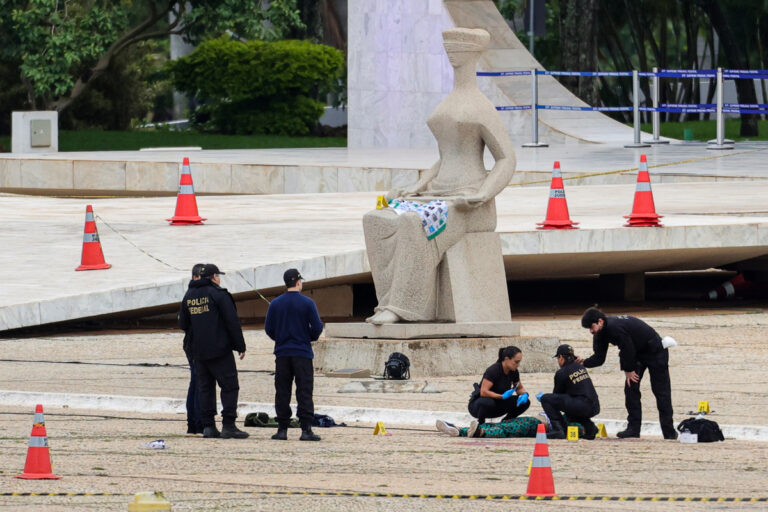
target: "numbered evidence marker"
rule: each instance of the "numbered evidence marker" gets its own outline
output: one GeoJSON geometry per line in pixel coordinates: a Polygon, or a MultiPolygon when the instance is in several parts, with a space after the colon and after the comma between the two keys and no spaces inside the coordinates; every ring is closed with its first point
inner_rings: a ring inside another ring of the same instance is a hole
{"type": "Polygon", "coordinates": [[[567,429],[567,440],[572,441],[577,441],[579,438],[579,434],[578,427],[574,426],[568,426],[567,429]]]}
{"type": "Polygon", "coordinates": [[[709,402],[707,401],[700,401],[699,400],[698,405],[697,413],[702,413],[709,414],[710,412],[709,402]]]}

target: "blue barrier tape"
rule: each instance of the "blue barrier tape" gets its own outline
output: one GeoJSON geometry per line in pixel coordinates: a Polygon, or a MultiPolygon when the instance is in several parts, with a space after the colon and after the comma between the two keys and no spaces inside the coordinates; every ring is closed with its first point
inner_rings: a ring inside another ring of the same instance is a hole
{"type": "Polygon", "coordinates": [[[728,109],[724,108],[722,113],[732,113],[753,114],[768,114],[768,109],[728,109]]]}
{"type": "Polygon", "coordinates": [[[717,110],[713,108],[681,108],[677,107],[673,108],[663,107],[656,108],[650,107],[640,107],[639,110],[643,112],[656,112],[679,113],[713,113],[717,110]]]}
{"type": "Polygon", "coordinates": [[[668,108],[715,108],[717,104],[684,104],[666,103],[662,103],[659,107],[668,108]]]}
{"type": "Polygon", "coordinates": [[[725,103],[724,106],[725,108],[756,109],[763,109],[768,108],[768,104],[747,104],[729,103],[725,103]]]}
{"type": "Polygon", "coordinates": [[[699,71],[683,72],[679,72],[661,71],[657,73],[651,73],[643,76],[656,76],[664,78],[716,78],[716,72],[703,72],[699,71]]]}
{"type": "Polygon", "coordinates": [[[532,71],[504,71],[502,72],[477,72],[477,76],[530,76],[532,71]]]}
{"type": "Polygon", "coordinates": [[[494,107],[499,111],[510,111],[529,110],[531,109],[531,105],[521,105],[517,106],[506,106],[494,107]]]}
{"type": "Polygon", "coordinates": [[[611,76],[632,76],[632,72],[593,72],[571,71],[546,71],[537,70],[535,74],[539,75],[562,76],[584,76],[588,77],[611,76]]]}
{"type": "Polygon", "coordinates": [[[536,108],[543,110],[551,110],[574,111],[632,111],[633,107],[591,107],[569,106],[545,105],[537,105],[536,108]]]}

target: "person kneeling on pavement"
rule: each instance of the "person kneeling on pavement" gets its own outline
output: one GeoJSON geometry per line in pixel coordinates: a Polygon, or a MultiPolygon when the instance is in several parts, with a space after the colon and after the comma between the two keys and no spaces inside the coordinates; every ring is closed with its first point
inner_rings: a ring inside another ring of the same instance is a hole
{"type": "Polygon", "coordinates": [[[530,405],[529,395],[521,382],[518,369],[522,359],[522,352],[518,347],[509,346],[499,349],[497,361],[485,370],[480,384],[474,384],[475,389],[471,395],[468,405],[468,412],[482,424],[486,423],[486,418],[495,418],[503,415],[502,422],[510,420],[519,416],[527,410],[530,405]],[[516,392],[518,397],[513,399],[516,392]]]}
{"type": "Polygon", "coordinates": [[[573,349],[570,345],[560,345],[557,349],[555,356],[560,367],[554,377],[554,388],[552,393],[544,394],[539,392],[536,396],[548,418],[550,423],[550,430],[547,435],[548,439],[566,439],[566,424],[561,412],[567,416],[569,421],[578,423],[583,426],[585,439],[594,439],[598,431],[596,425],[590,420],[600,412],[599,399],[588,372],[584,366],[576,361],[573,349]]]}

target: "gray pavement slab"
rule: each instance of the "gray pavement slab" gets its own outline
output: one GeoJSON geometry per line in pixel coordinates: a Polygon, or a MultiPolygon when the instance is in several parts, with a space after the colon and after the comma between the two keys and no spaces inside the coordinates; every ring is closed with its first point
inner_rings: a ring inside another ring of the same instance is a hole
{"type": "MultiPolygon", "coordinates": [[[[471,439],[446,437],[423,423],[386,425],[391,436],[372,436],[373,422],[368,419],[345,428],[315,429],[324,439],[319,443],[299,443],[292,429],[287,442],[270,441],[271,429],[247,428],[252,436],[246,440],[211,440],[184,436],[186,425],[183,413],[45,407],[46,428],[57,481],[25,481],[12,478],[23,469],[35,403],[24,406],[0,405],[0,479],[4,493],[113,493],[117,496],[0,496],[0,509],[17,511],[125,510],[137,491],[163,490],[176,510],[276,510],[301,508],[308,510],[382,510],[418,508],[424,510],[563,510],[563,502],[485,500],[485,496],[524,495],[528,480],[526,469],[533,453],[534,439],[471,439]],[[478,500],[300,495],[304,493],[340,492],[476,495],[478,500]],[[148,450],[143,444],[164,438],[168,450],[148,450]]],[[[722,443],[687,445],[650,435],[637,440],[548,441],[556,492],[561,496],[674,497],[737,497],[749,499],[765,496],[767,442],[729,439],[722,443]]],[[[189,376],[181,346],[180,331],[128,331],[0,340],[0,389],[183,398],[189,376]]],[[[709,417],[721,424],[765,425],[765,335],[768,317],[764,308],[733,308],[715,311],[638,309],[621,311],[641,316],[663,334],[675,337],[680,344],[669,354],[675,421],[683,420],[699,400],[709,400],[714,413],[709,417]]],[[[477,375],[429,380],[443,393],[337,393],[346,380],[315,376],[315,405],[402,408],[416,416],[423,411],[441,411],[447,416],[465,409],[468,392],[477,375]]],[[[247,330],[247,357],[240,362],[241,400],[269,402],[273,399],[271,343],[261,330],[247,330]]],[[[584,354],[591,345],[587,331],[580,327],[577,316],[540,314],[522,317],[523,335],[559,337],[584,354]]],[[[731,502],[703,503],[568,501],[567,508],[626,510],[762,510],[764,502],[731,502]]],[[[601,401],[601,417],[619,420],[624,416],[622,382],[616,350],[610,350],[605,366],[591,370],[601,401]]],[[[521,378],[528,390],[548,390],[552,385],[552,373],[522,373],[521,378]]],[[[642,385],[645,420],[655,420],[655,405],[645,378],[642,385]]],[[[526,414],[535,415],[541,410],[535,402],[526,414]]]]}
{"type": "MultiPolygon", "coordinates": [[[[309,283],[340,282],[369,272],[360,217],[375,205],[376,192],[365,193],[246,196],[206,196],[197,198],[200,214],[209,220],[202,226],[169,226],[165,219],[172,215],[176,200],[169,198],[134,198],[80,199],[0,195],[1,247],[0,264],[12,270],[0,291],[0,330],[174,304],[183,296],[191,267],[197,262],[214,262],[227,272],[222,283],[234,293],[281,289],[284,268],[298,266],[309,283]],[[74,272],[80,263],[85,204],[93,204],[105,259],[114,266],[107,270],[74,272]]],[[[768,254],[768,210],[763,199],[768,193],[768,181],[653,184],[657,211],[663,215],[663,228],[622,228],[632,207],[634,186],[618,185],[565,187],[571,218],[581,224],[578,230],[536,230],[536,223],[544,220],[549,193],[548,187],[507,188],[497,199],[498,225],[508,278],[540,277],[663,270],[703,269],[768,254]]]]}

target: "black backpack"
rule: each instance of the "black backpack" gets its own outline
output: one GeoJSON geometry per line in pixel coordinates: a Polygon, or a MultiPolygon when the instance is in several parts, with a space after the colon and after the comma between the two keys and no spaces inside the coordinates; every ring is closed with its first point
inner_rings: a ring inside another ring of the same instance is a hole
{"type": "Polygon", "coordinates": [[[392,352],[385,364],[384,374],[384,378],[396,380],[405,380],[410,379],[410,362],[407,356],[398,352],[392,352]]]}
{"type": "Polygon", "coordinates": [[[678,431],[683,432],[687,430],[690,433],[698,435],[698,442],[709,442],[724,441],[724,436],[718,424],[714,421],[703,419],[689,418],[679,423],[677,427],[678,431]]]}

